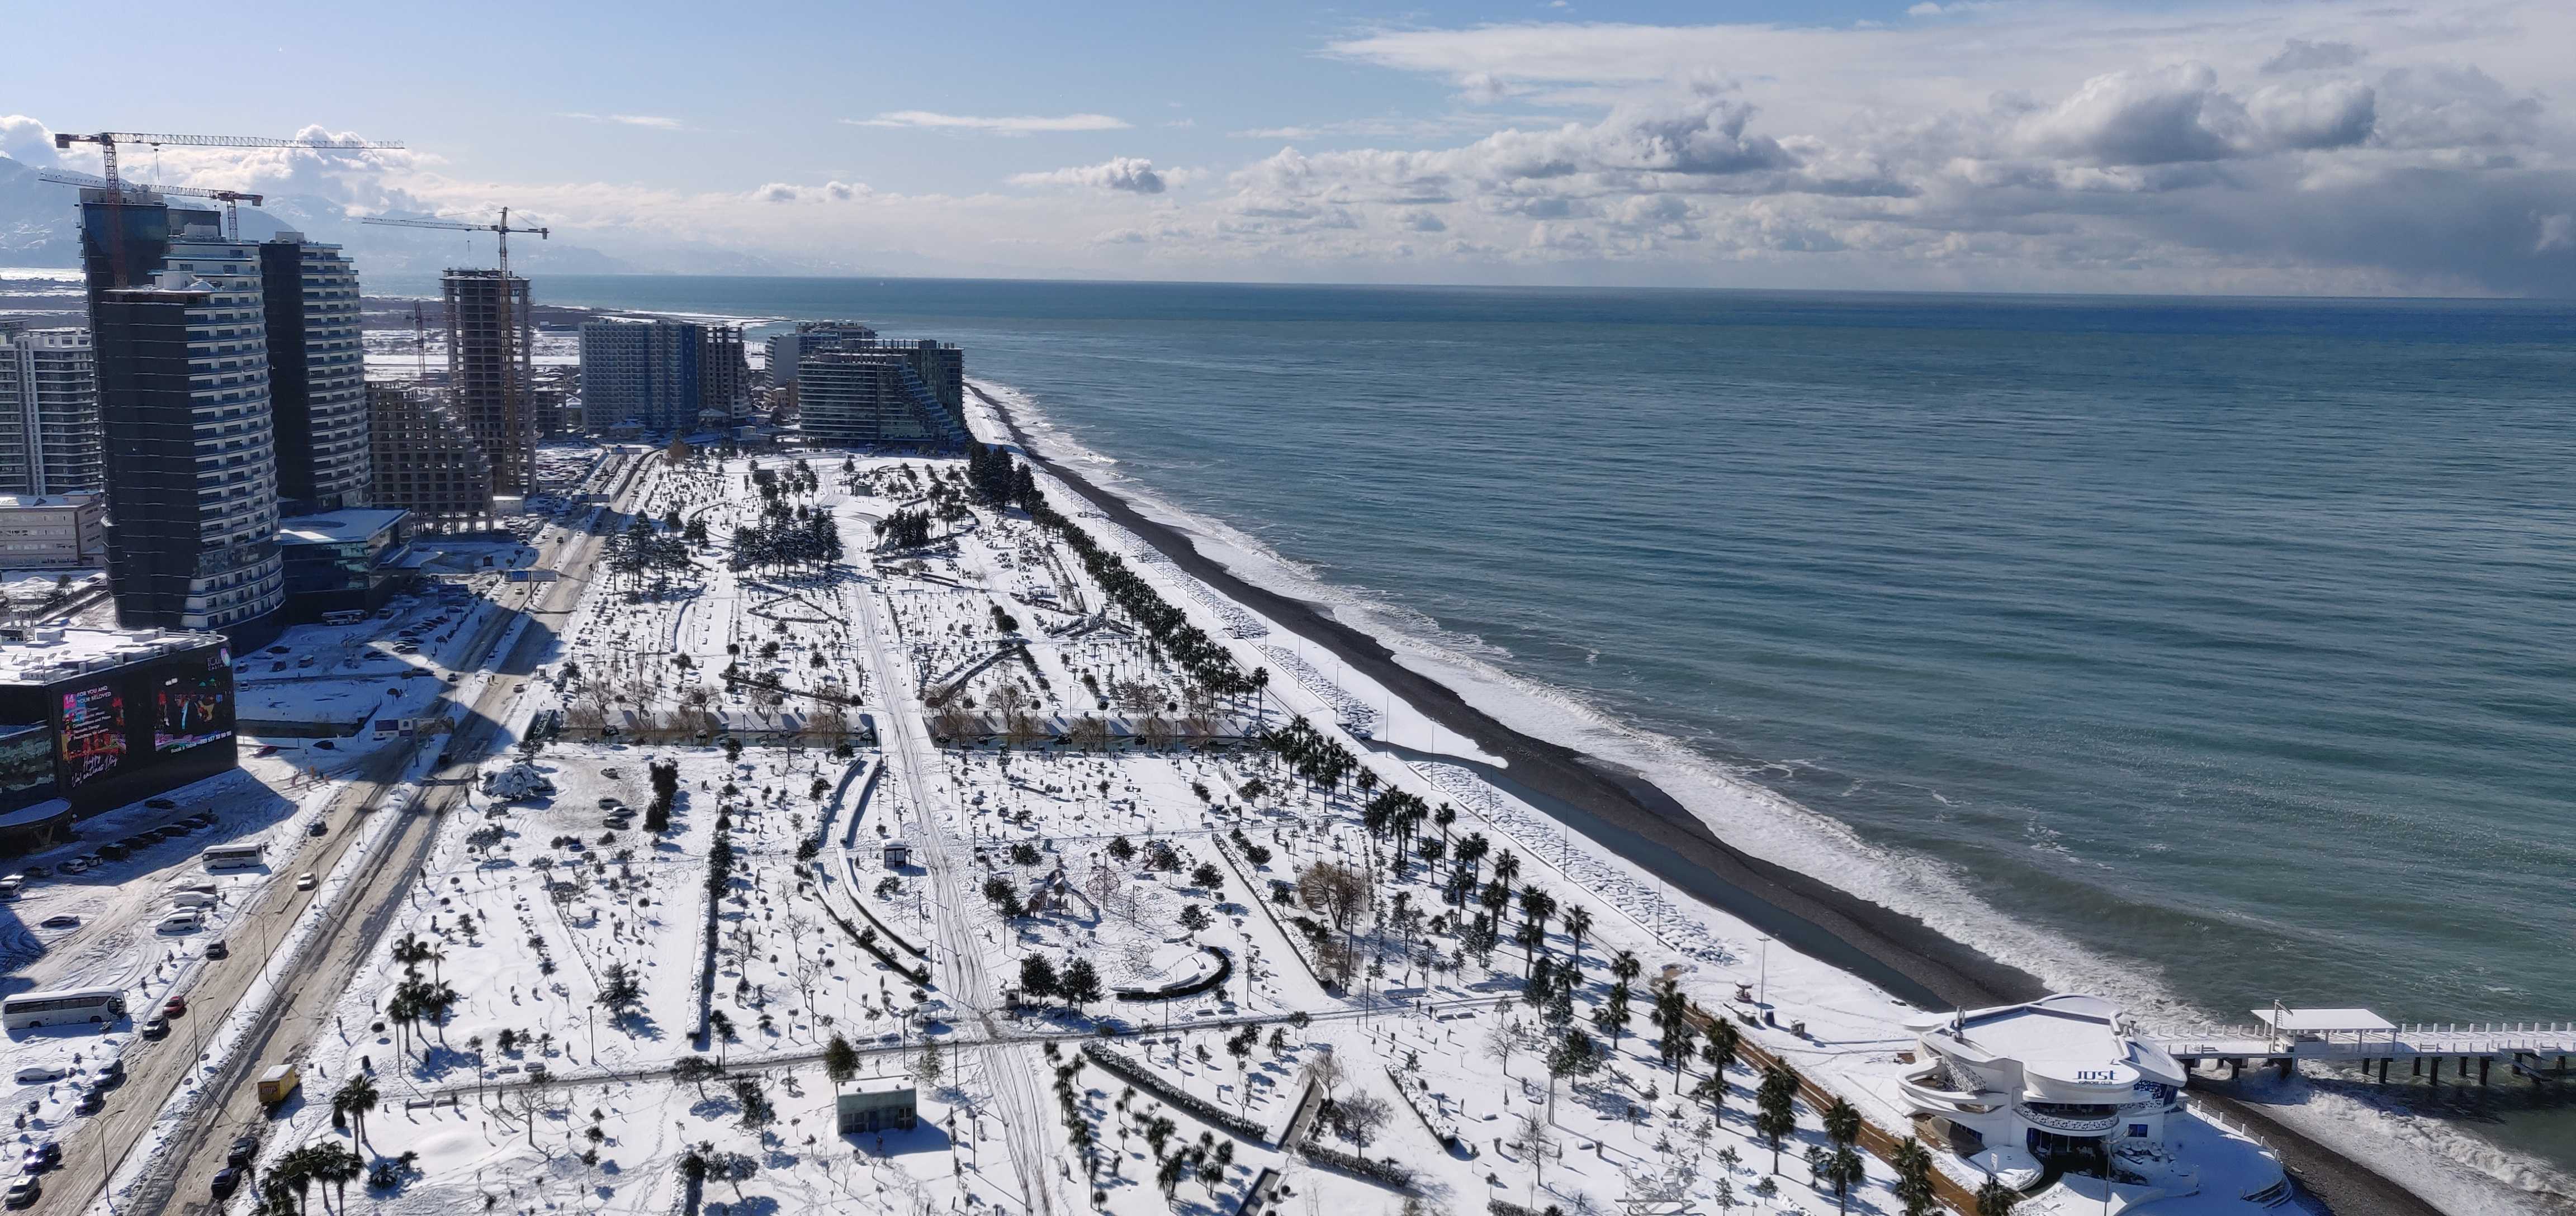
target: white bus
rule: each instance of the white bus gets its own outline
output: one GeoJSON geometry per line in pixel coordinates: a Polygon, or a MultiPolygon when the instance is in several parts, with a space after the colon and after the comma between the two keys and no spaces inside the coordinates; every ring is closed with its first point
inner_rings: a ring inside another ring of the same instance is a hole
{"type": "Polygon", "coordinates": [[[254,868],[265,864],[265,845],[258,843],[246,844],[220,845],[205,849],[201,854],[202,867],[209,871],[239,868],[254,868]]]}
{"type": "Polygon", "coordinates": [[[321,617],[322,623],[333,626],[342,626],[356,624],[367,620],[369,614],[364,610],[353,609],[324,612],[321,617]]]}
{"type": "Polygon", "coordinates": [[[117,1021],[126,1015],[125,992],[117,988],[90,988],[18,994],[0,1001],[0,1022],[11,1030],[67,1023],[101,1023],[117,1021]]]}

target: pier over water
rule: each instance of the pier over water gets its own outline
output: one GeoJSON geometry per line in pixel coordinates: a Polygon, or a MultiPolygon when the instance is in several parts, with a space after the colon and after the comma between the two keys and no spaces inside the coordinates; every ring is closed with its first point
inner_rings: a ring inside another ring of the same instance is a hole
{"type": "Polygon", "coordinates": [[[2248,1063],[2273,1066],[2285,1075],[2307,1060],[2377,1067],[2377,1080],[2388,1081],[2392,1063],[2407,1063],[2410,1073],[2440,1084],[2445,1061],[2456,1062],[2456,1075],[2466,1082],[2473,1067],[2479,1084],[2488,1083],[2492,1066],[2499,1061],[2536,1083],[2569,1079],[2571,1058],[2576,1058],[2576,1021],[2401,1025],[2361,1008],[2294,1009],[2276,1003],[2271,1008],[2252,1011],[2259,1026],[2144,1037],[2190,1066],[2225,1063],[2234,1075],[2248,1063]]]}

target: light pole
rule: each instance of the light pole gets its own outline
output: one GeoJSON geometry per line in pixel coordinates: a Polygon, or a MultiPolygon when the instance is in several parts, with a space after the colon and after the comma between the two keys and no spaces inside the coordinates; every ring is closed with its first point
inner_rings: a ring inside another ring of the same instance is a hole
{"type": "Polygon", "coordinates": [[[1766,936],[1758,938],[1760,945],[1760,957],[1757,984],[1757,1004],[1762,1007],[1766,1024],[1772,1022],[1770,1008],[1767,1001],[1767,947],[1770,939],[1766,936]]]}

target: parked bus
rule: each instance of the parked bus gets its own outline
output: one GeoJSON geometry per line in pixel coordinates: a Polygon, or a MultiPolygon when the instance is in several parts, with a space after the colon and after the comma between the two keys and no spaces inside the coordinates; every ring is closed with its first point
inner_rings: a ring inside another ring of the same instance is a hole
{"type": "Polygon", "coordinates": [[[89,988],[23,993],[0,1000],[0,1022],[11,1030],[56,1024],[113,1022],[126,1016],[125,992],[117,988],[89,988]]]}
{"type": "Polygon", "coordinates": [[[321,617],[322,623],[333,626],[340,626],[358,624],[368,619],[369,614],[364,610],[353,609],[324,612],[321,617]]]}
{"type": "Polygon", "coordinates": [[[265,844],[255,843],[213,846],[201,852],[202,867],[210,871],[239,868],[254,868],[265,864],[265,844]]]}

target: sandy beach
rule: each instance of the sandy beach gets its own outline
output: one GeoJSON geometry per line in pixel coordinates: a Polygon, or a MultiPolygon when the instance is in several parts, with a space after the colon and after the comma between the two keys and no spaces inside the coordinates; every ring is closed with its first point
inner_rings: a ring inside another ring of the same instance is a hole
{"type": "MultiPolygon", "coordinates": [[[[2041,980],[1938,933],[1918,920],[1732,847],[1648,778],[1505,726],[1443,684],[1403,666],[1384,643],[1335,619],[1321,606],[1256,587],[1204,553],[1182,531],[1157,521],[1037,448],[1004,404],[979,388],[971,390],[1006,425],[1022,454],[1074,489],[1111,520],[1152,545],[1185,573],[1320,646],[1504,765],[1477,764],[1442,755],[1553,816],[1567,828],[1807,955],[1869,981],[1901,1000],[1928,1009],[2015,1003],[2047,994],[2041,980]]],[[[2260,1107],[2196,1085],[2204,1097],[2263,1136],[2302,1184],[2334,1213],[2437,1214],[2439,1209],[2357,1161],[2271,1119],[2260,1107]]]]}

